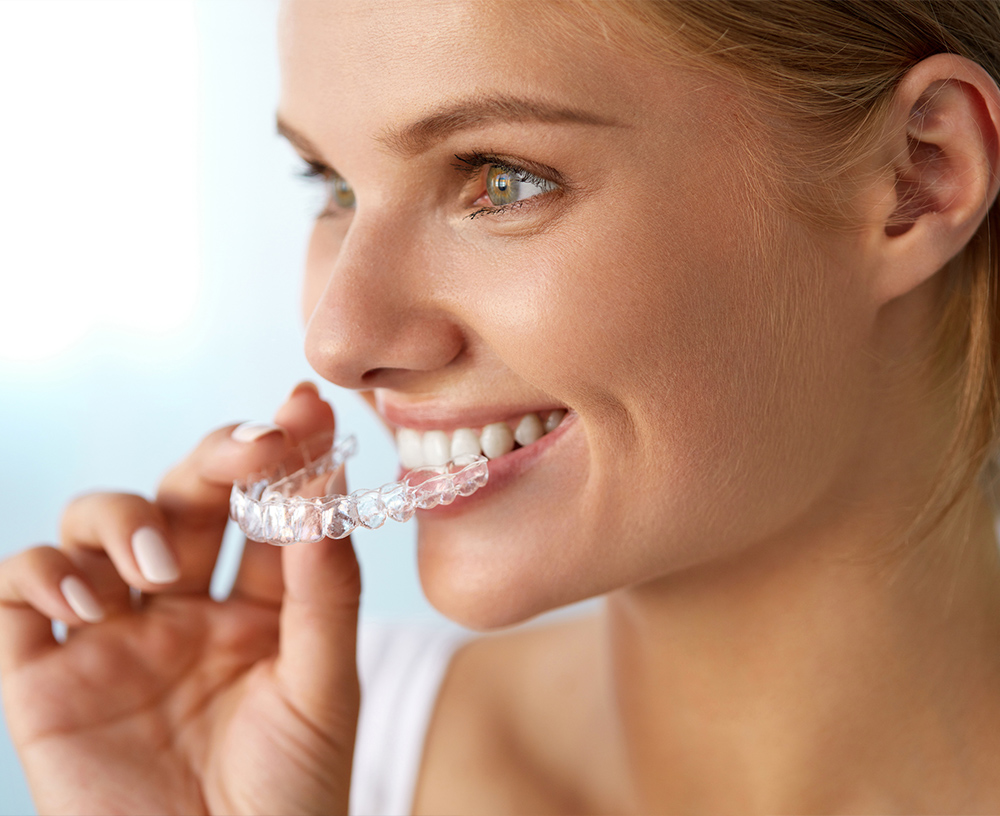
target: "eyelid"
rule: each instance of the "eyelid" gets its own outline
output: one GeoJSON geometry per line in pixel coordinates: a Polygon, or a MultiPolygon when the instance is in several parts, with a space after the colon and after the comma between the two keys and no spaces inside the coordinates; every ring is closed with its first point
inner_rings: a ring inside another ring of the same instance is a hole
{"type": "Polygon", "coordinates": [[[470,220],[489,215],[499,215],[524,206],[532,207],[543,206],[550,201],[552,195],[564,193],[568,186],[562,174],[553,168],[531,161],[500,154],[476,151],[465,154],[454,154],[459,164],[452,164],[455,168],[470,179],[481,179],[484,168],[495,167],[501,170],[525,176],[526,180],[555,185],[554,189],[520,200],[501,205],[483,206],[464,216],[470,220]]]}
{"type": "Polygon", "coordinates": [[[569,186],[562,174],[556,169],[543,164],[511,155],[474,150],[467,153],[454,155],[458,162],[452,166],[470,177],[475,177],[484,166],[493,165],[517,172],[524,172],[556,184],[563,189],[569,186]]]}
{"type": "Polygon", "coordinates": [[[323,178],[329,180],[339,179],[344,180],[342,176],[334,169],[321,161],[300,156],[305,165],[300,171],[300,175],[307,178],[323,178]]]}
{"type": "Polygon", "coordinates": [[[327,178],[330,169],[318,162],[303,160],[304,166],[298,171],[298,175],[305,178],[327,178]]]}
{"type": "MultiPolygon", "coordinates": [[[[338,204],[336,200],[335,186],[338,182],[342,182],[351,190],[349,183],[332,168],[320,161],[298,154],[304,165],[296,175],[313,183],[322,183],[326,193],[326,201],[321,211],[316,214],[315,219],[339,218],[346,215],[354,209],[353,201],[349,206],[338,204]]],[[[353,199],[353,189],[351,195],[353,199]]]]}
{"type": "MultiPolygon", "coordinates": [[[[561,173],[553,168],[536,162],[500,154],[475,151],[467,154],[455,154],[458,163],[452,166],[471,179],[480,177],[484,168],[493,167],[524,176],[524,180],[545,184],[555,185],[555,189],[551,189],[524,199],[501,205],[482,207],[465,216],[471,219],[484,215],[501,213],[527,205],[534,206],[535,199],[547,199],[553,193],[564,192],[568,185],[561,173]]],[[[328,184],[340,181],[347,183],[346,179],[324,162],[296,151],[305,166],[299,172],[300,176],[307,179],[322,179],[328,184]]],[[[326,207],[317,217],[339,216],[352,208],[334,206],[326,207]]]]}
{"type": "Polygon", "coordinates": [[[327,179],[344,178],[339,172],[316,155],[306,151],[293,142],[289,142],[296,155],[305,165],[297,174],[305,178],[317,178],[321,177],[327,179]]]}

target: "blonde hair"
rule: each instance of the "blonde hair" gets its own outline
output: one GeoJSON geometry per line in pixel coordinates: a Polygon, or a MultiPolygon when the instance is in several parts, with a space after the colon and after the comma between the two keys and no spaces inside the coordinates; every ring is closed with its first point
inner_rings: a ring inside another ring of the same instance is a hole
{"type": "MultiPolygon", "coordinates": [[[[849,231],[859,220],[851,205],[864,178],[854,171],[874,153],[898,81],[918,62],[937,53],[953,53],[977,62],[1000,84],[1000,0],[622,0],[616,3],[583,0],[588,9],[614,24],[603,28],[606,37],[627,36],[630,47],[657,57],[676,58],[744,84],[747,91],[743,114],[775,136],[774,144],[763,156],[758,143],[748,155],[784,191],[783,209],[806,223],[849,231]]],[[[945,373],[948,390],[954,394],[955,431],[932,493],[904,537],[912,542],[941,522],[977,480],[995,466],[1000,418],[1000,305],[997,294],[1000,277],[1000,220],[996,201],[965,249],[943,269],[949,288],[939,322],[935,361],[945,373]]]]}

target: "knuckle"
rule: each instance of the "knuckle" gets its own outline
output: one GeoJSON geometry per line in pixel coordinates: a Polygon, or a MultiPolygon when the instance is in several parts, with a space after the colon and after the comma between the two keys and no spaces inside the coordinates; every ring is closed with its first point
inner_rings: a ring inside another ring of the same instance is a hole
{"type": "Polygon", "coordinates": [[[109,513],[121,513],[146,507],[150,504],[144,497],[138,494],[126,492],[103,492],[95,491],[77,496],[68,503],[63,513],[63,520],[70,522],[89,516],[104,516],[109,513]]]}
{"type": "Polygon", "coordinates": [[[44,544],[42,545],[36,545],[25,550],[15,556],[21,563],[24,568],[29,571],[35,571],[43,568],[61,559],[61,555],[58,549],[52,545],[44,544]]]}
{"type": "Polygon", "coordinates": [[[65,568],[67,564],[66,559],[58,549],[50,545],[36,545],[16,553],[0,563],[0,575],[3,579],[1,583],[7,586],[16,585],[22,586],[36,583],[40,580],[49,578],[53,573],[65,568]]]}
{"type": "Polygon", "coordinates": [[[160,522],[158,512],[153,504],[142,495],[124,492],[95,492],[78,497],[67,505],[60,520],[60,540],[64,546],[103,544],[103,540],[112,537],[117,533],[127,533],[128,528],[142,526],[152,521],[160,522]]]}
{"type": "Polygon", "coordinates": [[[87,511],[92,506],[101,502],[106,493],[101,491],[89,491],[77,495],[71,498],[66,504],[63,510],[62,519],[65,520],[87,511]]]}

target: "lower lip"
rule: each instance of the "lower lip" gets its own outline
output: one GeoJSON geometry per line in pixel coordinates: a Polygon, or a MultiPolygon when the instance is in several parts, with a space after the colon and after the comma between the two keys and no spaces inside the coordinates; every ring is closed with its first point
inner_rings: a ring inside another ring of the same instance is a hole
{"type": "Polygon", "coordinates": [[[503,489],[529,469],[559,440],[576,421],[577,414],[569,412],[556,429],[546,434],[536,442],[489,461],[489,479],[486,485],[468,497],[459,497],[452,504],[417,510],[418,517],[429,515],[440,518],[460,513],[503,489]]]}

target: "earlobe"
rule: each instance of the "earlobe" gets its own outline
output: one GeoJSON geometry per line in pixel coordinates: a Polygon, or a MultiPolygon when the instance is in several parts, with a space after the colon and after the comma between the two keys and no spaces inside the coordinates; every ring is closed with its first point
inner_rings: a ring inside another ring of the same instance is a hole
{"type": "Polygon", "coordinates": [[[877,293],[880,302],[886,302],[915,288],[939,271],[974,235],[996,197],[1000,179],[1000,89],[984,69],[969,60],[950,54],[938,54],[919,63],[901,80],[896,90],[886,138],[892,162],[892,191],[884,200],[876,237],[879,254],[877,293]]]}

